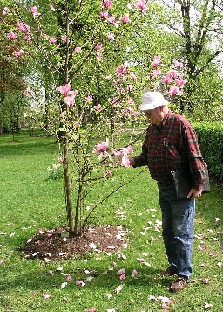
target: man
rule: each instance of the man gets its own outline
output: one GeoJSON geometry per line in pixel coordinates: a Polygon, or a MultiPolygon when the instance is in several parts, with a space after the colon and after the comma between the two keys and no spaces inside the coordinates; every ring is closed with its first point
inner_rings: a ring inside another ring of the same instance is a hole
{"type": "Polygon", "coordinates": [[[148,92],[143,95],[140,110],[144,112],[147,119],[150,123],[147,129],[145,140],[142,147],[142,153],[138,156],[130,158],[130,163],[133,167],[137,167],[147,165],[150,171],[152,178],[158,181],[159,195],[159,202],[162,214],[162,234],[166,250],[166,254],[170,265],[161,275],[166,276],[178,275],[178,279],[173,282],[170,289],[174,292],[185,288],[192,273],[192,259],[193,237],[194,218],[195,208],[195,198],[199,198],[202,192],[202,188],[205,178],[205,171],[206,165],[202,157],[199,147],[196,135],[190,123],[181,115],[172,113],[168,107],[168,103],[164,98],[162,94],[158,92],[148,92]],[[177,200],[175,191],[172,180],[171,171],[182,170],[190,170],[193,178],[193,185],[186,198],[182,200],[177,200]]]}

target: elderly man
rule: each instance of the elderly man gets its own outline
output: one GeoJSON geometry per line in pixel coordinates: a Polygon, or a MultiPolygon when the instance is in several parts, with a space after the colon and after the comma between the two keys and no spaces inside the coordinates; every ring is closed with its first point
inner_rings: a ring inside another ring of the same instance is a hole
{"type": "Polygon", "coordinates": [[[130,158],[130,163],[133,167],[137,167],[147,165],[150,171],[152,178],[158,182],[159,194],[159,203],[162,214],[162,226],[163,230],[162,234],[166,250],[166,254],[170,265],[161,275],[166,276],[171,276],[177,274],[178,278],[172,282],[170,289],[174,292],[185,288],[192,273],[192,260],[193,234],[195,207],[195,198],[199,198],[202,193],[202,188],[205,178],[205,171],[206,165],[202,157],[199,147],[197,137],[190,123],[181,115],[172,113],[168,107],[168,103],[164,98],[162,94],[158,92],[148,92],[143,95],[140,109],[145,115],[147,119],[150,123],[148,127],[141,154],[138,156],[130,158]],[[176,198],[176,193],[173,184],[173,180],[171,175],[171,171],[184,170],[191,171],[193,181],[193,185],[186,198],[180,200],[176,198]]]}

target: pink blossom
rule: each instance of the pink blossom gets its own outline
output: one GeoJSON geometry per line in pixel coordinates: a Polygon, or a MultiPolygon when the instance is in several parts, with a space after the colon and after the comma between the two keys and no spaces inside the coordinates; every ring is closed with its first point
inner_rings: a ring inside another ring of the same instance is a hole
{"type": "Polygon", "coordinates": [[[93,96],[89,95],[84,99],[88,102],[91,102],[93,98],[91,97],[93,96]]]}
{"type": "Polygon", "coordinates": [[[67,85],[57,87],[57,89],[55,89],[65,96],[70,92],[71,88],[71,84],[70,83],[66,84],[67,85]]]}
{"type": "Polygon", "coordinates": [[[22,49],[18,51],[14,51],[13,54],[15,57],[21,57],[24,53],[24,51],[22,49]]]}
{"type": "Polygon", "coordinates": [[[18,22],[17,25],[18,30],[20,30],[22,32],[26,33],[30,32],[30,26],[22,22],[18,22]]]}
{"type": "Polygon", "coordinates": [[[106,176],[110,175],[108,176],[112,177],[113,175],[113,174],[111,170],[109,170],[106,172],[106,176]]]}
{"type": "Polygon", "coordinates": [[[122,158],[122,163],[125,167],[129,168],[131,164],[130,165],[130,161],[127,155],[124,155],[122,158]]]}
{"type": "Polygon", "coordinates": [[[78,286],[84,287],[85,285],[84,281],[79,280],[74,283],[78,286]]]}
{"type": "Polygon", "coordinates": [[[117,71],[118,75],[123,75],[127,74],[127,71],[125,65],[122,64],[116,68],[116,73],[117,71]]]}
{"type": "Polygon", "coordinates": [[[165,75],[162,80],[165,84],[170,84],[172,81],[173,80],[172,77],[168,76],[170,75],[165,75]]]}
{"type": "Polygon", "coordinates": [[[106,141],[101,143],[96,144],[92,152],[95,153],[100,153],[98,157],[99,161],[103,156],[108,156],[107,150],[109,146],[109,140],[110,139],[106,138],[106,141]]]}
{"type": "Polygon", "coordinates": [[[8,33],[7,38],[9,39],[13,39],[17,38],[17,33],[16,33],[12,31],[8,33]]]}
{"type": "Polygon", "coordinates": [[[31,41],[31,36],[29,33],[25,34],[24,39],[24,40],[28,42],[31,41]]]}
{"type": "Polygon", "coordinates": [[[67,38],[67,37],[63,35],[62,37],[61,35],[61,40],[65,42],[66,42],[67,38]]]}
{"type": "Polygon", "coordinates": [[[106,19],[108,18],[108,11],[103,11],[99,13],[99,17],[106,19]]]}
{"type": "Polygon", "coordinates": [[[71,281],[72,280],[72,276],[70,274],[66,274],[66,279],[67,281],[71,281]]]}
{"type": "Polygon", "coordinates": [[[116,23],[115,22],[115,16],[113,15],[111,16],[106,18],[106,21],[112,24],[116,23]]]}
{"type": "Polygon", "coordinates": [[[82,52],[82,48],[78,46],[76,47],[75,47],[74,51],[75,53],[79,53],[82,52]]]}
{"type": "Polygon", "coordinates": [[[166,74],[166,75],[174,79],[177,79],[179,76],[179,74],[176,70],[172,69],[166,74]]]}
{"type": "Polygon", "coordinates": [[[97,52],[96,55],[97,60],[100,61],[102,60],[103,54],[101,52],[97,52]]]}
{"type": "Polygon", "coordinates": [[[34,19],[40,15],[40,13],[38,13],[38,11],[37,6],[34,6],[30,8],[30,10],[34,18],[34,19]]]}
{"type": "Polygon", "coordinates": [[[58,159],[58,163],[63,163],[64,161],[63,157],[59,156],[58,159]]]}
{"type": "Polygon", "coordinates": [[[7,258],[2,259],[0,260],[0,264],[4,263],[6,261],[10,259],[7,258]]]}
{"type": "Polygon", "coordinates": [[[131,276],[133,277],[133,278],[137,276],[138,274],[137,270],[134,269],[132,272],[131,276]]]}
{"type": "Polygon", "coordinates": [[[170,96],[182,95],[183,91],[181,90],[180,89],[178,86],[171,86],[168,92],[166,93],[168,94],[172,95],[170,96]]]}
{"type": "Polygon", "coordinates": [[[123,22],[124,23],[131,23],[131,19],[129,18],[129,14],[127,13],[125,14],[124,15],[124,16],[119,18],[119,20],[123,22]]]}
{"type": "Polygon", "coordinates": [[[95,110],[99,112],[103,110],[102,106],[99,104],[98,105],[93,107],[95,110]]]}
{"type": "Polygon", "coordinates": [[[146,4],[145,0],[140,0],[140,2],[139,0],[136,6],[136,7],[138,11],[143,11],[141,12],[145,14],[148,9],[148,5],[146,4]]]}
{"type": "Polygon", "coordinates": [[[10,9],[8,7],[4,7],[3,10],[3,15],[6,15],[10,13],[10,9]]]}
{"type": "Polygon", "coordinates": [[[84,311],[86,312],[96,312],[98,310],[95,308],[90,308],[86,310],[84,311]]]}
{"type": "Polygon", "coordinates": [[[165,304],[162,304],[162,309],[166,310],[170,310],[171,308],[171,307],[165,304]]]}
{"type": "Polygon", "coordinates": [[[131,92],[133,88],[133,86],[131,85],[127,85],[126,90],[127,92],[131,92]]]}
{"type": "Polygon", "coordinates": [[[104,7],[108,9],[111,9],[112,7],[112,1],[108,0],[102,0],[103,4],[104,7]]]}
{"type": "Polygon", "coordinates": [[[174,68],[179,69],[183,68],[183,66],[184,66],[182,62],[176,61],[175,61],[173,65],[174,68]]]}
{"type": "Polygon", "coordinates": [[[119,270],[118,270],[117,274],[120,275],[125,274],[125,269],[123,268],[119,270]]]}
{"type": "Polygon", "coordinates": [[[181,88],[183,88],[187,81],[186,79],[175,79],[175,83],[181,88]]]}
{"type": "Polygon", "coordinates": [[[43,295],[44,299],[48,299],[52,296],[47,292],[43,295]]]}
{"type": "Polygon", "coordinates": [[[155,77],[157,76],[160,76],[161,74],[161,70],[157,68],[150,74],[155,77]]]}
{"type": "Polygon", "coordinates": [[[138,78],[137,77],[134,73],[130,73],[130,76],[133,81],[134,81],[138,78]]]}
{"type": "Polygon", "coordinates": [[[66,104],[71,108],[72,108],[75,102],[75,96],[76,95],[72,94],[70,95],[69,95],[65,97],[64,98],[64,103],[66,104]]]}
{"type": "Polygon", "coordinates": [[[161,60],[161,56],[160,55],[156,55],[158,56],[155,56],[152,62],[152,66],[155,67],[156,67],[160,64],[161,60]]]}
{"type": "Polygon", "coordinates": [[[120,275],[119,279],[121,280],[125,280],[126,278],[126,277],[125,273],[124,273],[120,275]]]}
{"type": "Polygon", "coordinates": [[[112,33],[110,32],[106,35],[107,39],[112,40],[116,39],[115,38],[115,35],[112,33]]]}
{"type": "Polygon", "coordinates": [[[103,49],[103,46],[101,42],[98,42],[95,48],[97,49],[95,50],[99,50],[99,51],[103,49]]]}
{"type": "Polygon", "coordinates": [[[56,43],[57,41],[58,40],[54,37],[50,37],[52,38],[49,38],[49,42],[52,44],[56,43]]]}

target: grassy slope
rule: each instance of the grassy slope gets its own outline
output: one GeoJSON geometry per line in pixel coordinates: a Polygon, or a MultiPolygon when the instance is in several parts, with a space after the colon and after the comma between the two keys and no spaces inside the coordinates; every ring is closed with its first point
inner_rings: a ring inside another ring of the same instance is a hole
{"type": "Polygon", "coordinates": [[[65,223],[65,210],[63,200],[63,179],[53,180],[47,179],[47,167],[57,160],[57,148],[54,139],[38,137],[32,138],[20,135],[16,142],[12,142],[9,136],[0,137],[0,208],[1,212],[0,227],[0,259],[6,259],[0,266],[0,311],[83,311],[94,306],[99,311],[105,311],[111,307],[121,312],[134,311],[161,311],[161,302],[148,300],[148,295],[173,297],[172,311],[204,311],[205,303],[212,304],[211,311],[223,311],[222,294],[222,224],[223,214],[222,209],[223,193],[213,185],[211,193],[197,201],[197,212],[195,226],[195,234],[204,234],[204,239],[195,238],[194,249],[194,283],[190,284],[187,289],[178,294],[171,294],[168,290],[171,279],[159,277],[159,271],[167,266],[160,228],[156,229],[156,224],[161,217],[158,204],[156,183],[152,181],[146,169],[118,169],[110,182],[96,186],[88,202],[93,204],[93,197],[98,195],[123,181],[133,180],[98,208],[91,223],[118,224],[125,226],[128,230],[129,243],[127,248],[121,251],[126,258],[117,254],[103,254],[87,255],[85,259],[71,259],[67,261],[55,262],[28,261],[21,258],[16,248],[36,233],[38,228],[51,228],[65,223]],[[84,280],[87,276],[83,269],[95,270],[94,279],[83,287],[74,285],[76,280],[84,280]],[[56,270],[59,266],[63,266],[63,273],[71,273],[72,279],[65,288],[61,288],[61,284],[66,281],[65,276],[56,270]],[[125,267],[127,277],[124,281],[120,281],[116,271],[125,267]],[[134,268],[140,274],[135,278],[131,278],[131,273],[134,268]],[[124,287],[117,295],[116,290],[121,283],[124,287]],[[137,260],[143,257],[150,266],[137,260]],[[42,297],[46,292],[52,296],[48,299],[42,297]],[[200,283],[202,279],[209,279],[207,284],[200,283]],[[117,267],[112,267],[112,261],[117,262],[117,267]],[[111,298],[107,299],[107,294],[112,294],[111,298]],[[214,219],[220,218],[221,222],[214,219]]]}

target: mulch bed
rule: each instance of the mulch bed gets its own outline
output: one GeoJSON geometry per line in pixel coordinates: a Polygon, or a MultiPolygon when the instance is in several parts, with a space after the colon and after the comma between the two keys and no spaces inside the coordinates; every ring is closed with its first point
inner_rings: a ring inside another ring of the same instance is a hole
{"type": "Polygon", "coordinates": [[[107,226],[98,226],[94,228],[88,228],[85,232],[83,236],[77,236],[79,237],[72,236],[68,237],[70,232],[67,232],[65,227],[62,227],[48,230],[44,232],[41,231],[33,237],[27,240],[24,246],[20,247],[19,249],[24,257],[28,259],[39,259],[49,261],[63,259],[68,259],[75,256],[82,256],[88,253],[94,252],[99,253],[103,252],[107,253],[116,252],[126,246],[125,231],[123,227],[109,225],[107,226]]]}

